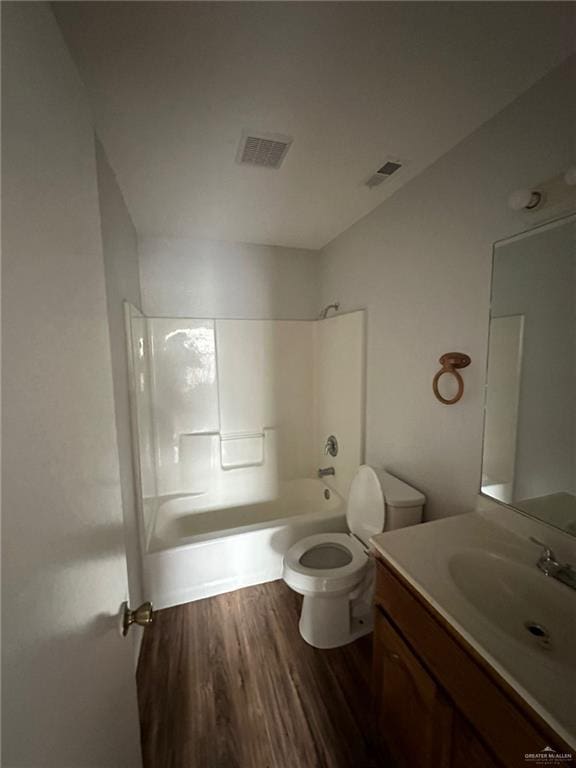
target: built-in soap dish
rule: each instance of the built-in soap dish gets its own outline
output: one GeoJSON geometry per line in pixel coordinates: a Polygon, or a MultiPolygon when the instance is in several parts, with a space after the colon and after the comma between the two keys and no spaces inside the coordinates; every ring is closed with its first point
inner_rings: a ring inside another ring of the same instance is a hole
{"type": "Polygon", "coordinates": [[[220,435],[221,461],[221,465],[224,470],[245,468],[246,467],[261,466],[264,462],[264,432],[258,432],[256,433],[248,433],[220,435]]]}

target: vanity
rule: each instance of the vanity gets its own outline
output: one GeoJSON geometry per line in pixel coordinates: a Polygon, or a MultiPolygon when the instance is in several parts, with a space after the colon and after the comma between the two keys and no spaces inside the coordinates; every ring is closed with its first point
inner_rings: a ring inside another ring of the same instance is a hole
{"type": "Polygon", "coordinates": [[[530,765],[576,765],[576,569],[576,528],[576,418],[575,377],[576,213],[546,223],[494,245],[482,465],[478,511],[373,536],[371,541],[376,570],[373,677],[375,717],[378,733],[399,768],[518,768],[530,765]]]}
{"type": "Polygon", "coordinates": [[[377,732],[399,768],[512,768],[529,765],[576,765],[576,761],[561,755],[576,754],[576,591],[539,572],[535,565],[539,548],[477,513],[472,513],[375,536],[372,540],[376,569],[373,689],[377,732]],[[548,747],[557,751],[556,762],[544,757],[525,758],[548,747]]]}

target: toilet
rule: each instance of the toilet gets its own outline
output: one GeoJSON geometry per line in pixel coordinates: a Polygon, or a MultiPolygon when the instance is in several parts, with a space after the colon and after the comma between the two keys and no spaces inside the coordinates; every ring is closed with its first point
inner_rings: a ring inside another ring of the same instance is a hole
{"type": "Polygon", "coordinates": [[[299,625],[300,633],[304,640],[314,647],[325,649],[338,647],[349,643],[372,630],[372,601],[374,586],[374,562],[368,557],[369,539],[377,533],[413,525],[421,522],[425,497],[419,492],[384,470],[365,465],[359,467],[350,487],[346,516],[349,533],[320,533],[301,539],[288,550],[284,558],[283,577],[285,583],[304,597],[299,625]]]}

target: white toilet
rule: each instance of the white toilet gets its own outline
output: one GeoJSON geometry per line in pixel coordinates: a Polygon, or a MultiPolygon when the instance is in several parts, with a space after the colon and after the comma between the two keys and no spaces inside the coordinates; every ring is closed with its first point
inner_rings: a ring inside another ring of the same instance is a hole
{"type": "Polygon", "coordinates": [[[364,465],[359,468],[350,488],[346,516],[350,533],[321,533],[304,538],[290,548],[284,557],[283,580],[293,589],[304,597],[299,625],[301,636],[312,646],[325,649],[345,645],[372,630],[372,601],[374,585],[374,563],[368,556],[369,538],[380,532],[409,526],[421,522],[425,497],[418,491],[383,470],[364,465]]]}

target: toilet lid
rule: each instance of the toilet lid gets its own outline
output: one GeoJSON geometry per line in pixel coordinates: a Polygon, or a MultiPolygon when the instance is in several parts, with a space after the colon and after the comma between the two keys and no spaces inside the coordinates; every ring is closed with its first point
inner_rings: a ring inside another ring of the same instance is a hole
{"type": "Polygon", "coordinates": [[[346,514],[349,530],[363,542],[367,545],[371,537],[384,530],[385,520],[385,501],[379,477],[372,467],[364,465],[359,468],[352,482],[350,489],[346,514]]]}

